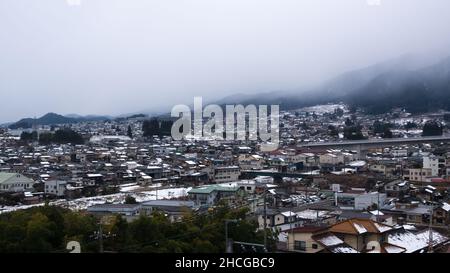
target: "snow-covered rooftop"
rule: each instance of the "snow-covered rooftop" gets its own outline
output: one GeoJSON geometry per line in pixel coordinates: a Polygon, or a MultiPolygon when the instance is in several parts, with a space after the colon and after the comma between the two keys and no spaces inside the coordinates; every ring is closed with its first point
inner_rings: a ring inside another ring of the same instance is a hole
{"type": "MultiPolygon", "coordinates": [[[[427,247],[429,243],[430,234],[428,230],[425,230],[415,234],[409,231],[396,232],[388,235],[388,243],[399,246],[405,248],[407,253],[415,252],[427,247]]],[[[433,247],[449,240],[446,236],[443,235],[436,231],[432,230],[433,247]]]]}

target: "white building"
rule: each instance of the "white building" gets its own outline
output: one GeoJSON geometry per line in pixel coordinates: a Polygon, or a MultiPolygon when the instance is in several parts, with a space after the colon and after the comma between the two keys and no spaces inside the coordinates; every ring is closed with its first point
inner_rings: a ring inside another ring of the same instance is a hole
{"type": "Polygon", "coordinates": [[[240,173],[240,168],[237,166],[229,166],[225,167],[218,167],[214,169],[214,181],[217,183],[233,182],[239,180],[240,173]]]}
{"type": "Polygon", "coordinates": [[[391,151],[391,155],[395,157],[407,157],[408,155],[408,151],[405,149],[395,149],[391,151]]]}
{"type": "Polygon", "coordinates": [[[262,157],[258,155],[240,155],[238,159],[239,166],[244,170],[259,170],[263,168],[263,163],[264,161],[262,157]]]}
{"type": "Polygon", "coordinates": [[[358,210],[365,210],[375,204],[376,205],[383,206],[386,200],[387,196],[385,193],[380,193],[376,192],[368,193],[360,192],[362,193],[354,192],[337,192],[336,197],[337,205],[342,208],[358,210]]]}
{"type": "Polygon", "coordinates": [[[430,180],[430,177],[432,177],[432,170],[428,168],[411,168],[413,169],[409,169],[408,171],[403,177],[405,180],[422,182],[426,182],[430,180]]]}
{"type": "Polygon", "coordinates": [[[61,197],[65,195],[65,192],[67,183],[66,181],[56,180],[52,180],[48,181],[45,181],[44,188],[44,190],[45,194],[52,195],[54,195],[58,197],[61,197]]]}
{"type": "Polygon", "coordinates": [[[344,155],[341,153],[326,153],[328,154],[323,154],[319,156],[319,163],[322,164],[328,164],[332,165],[343,164],[345,160],[344,159],[344,155]]]}
{"type": "Polygon", "coordinates": [[[18,173],[12,173],[0,172],[0,192],[17,192],[34,191],[33,184],[35,183],[33,180],[18,173]]]}
{"type": "Polygon", "coordinates": [[[423,157],[423,168],[426,169],[431,169],[431,175],[434,176],[438,176],[439,174],[439,160],[437,157],[433,156],[425,156],[427,157],[423,157]]]}

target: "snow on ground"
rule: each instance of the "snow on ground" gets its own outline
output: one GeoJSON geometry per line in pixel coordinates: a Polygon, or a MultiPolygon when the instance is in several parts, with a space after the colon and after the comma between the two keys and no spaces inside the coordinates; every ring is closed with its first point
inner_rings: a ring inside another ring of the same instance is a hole
{"type": "MultiPolygon", "coordinates": [[[[171,199],[186,196],[189,190],[193,189],[189,187],[190,188],[172,188],[138,192],[126,193],[120,193],[108,195],[91,197],[87,197],[71,200],[60,199],[49,203],[49,205],[54,205],[59,206],[73,210],[77,211],[80,210],[84,210],[91,206],[98,204],[103,204],[107,203],[118,204],[124,203],[126,196],[129,195],[135,198],[137,202],[144,202],[154,200],[167,199],[171,199]]],[[[39,204],[18,206],[2,207],[0,209],[0,213],[8,212],[30,208],[44,205],[44,203],[39,204]]]]}
{"type": "Polygon", "coordinates": [[[335,109],[340,108],[346,109],[345,105],[341,104],[327,104],[325,105],[318,105],[310,107],[306,107],[299,109],[300,111],[309,112],[314,112],[317,114],[331,113],[335,111],[335,109]]]}
{"type": "Polygon", "coordinates": [[[138,185],[132,185],[134,186],[130,186],[120,187],[120,192],[128,192],[136,190],[140,188],[140,186],[138,185]]]}

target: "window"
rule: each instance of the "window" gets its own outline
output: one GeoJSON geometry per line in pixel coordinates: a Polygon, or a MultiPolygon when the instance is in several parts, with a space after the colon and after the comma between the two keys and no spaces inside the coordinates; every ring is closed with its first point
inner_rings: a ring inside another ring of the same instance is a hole
{"type": "Polygon", "coordinates": [[[316,244],[312,244],[312,248],[314,249],[318,249],[318,245],[316,244]]]}
{"type": "Polygon", "coordinates": [[[304,241],[294,241],[294,250],[305,251],[306,251],[306,242],[304,241]]]}

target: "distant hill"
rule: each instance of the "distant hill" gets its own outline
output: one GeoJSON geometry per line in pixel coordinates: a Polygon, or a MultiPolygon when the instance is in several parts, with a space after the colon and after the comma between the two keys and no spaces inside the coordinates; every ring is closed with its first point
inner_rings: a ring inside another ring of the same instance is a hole
{"type": "Polygon", "coordinates": [[[363,86],[349,93],[341,99],[349,104],[364,108],[371,113],[380,113],[388,111],[393,108],[399,107],[404,108],[408,111],[414,113],[418,113],[431,111],[439,109],[450,110],[450,57],[431,66],[413,71],[403,70],[389,72],[381,74],[363,86]]]}
{"type": "Polygon", "coordinates": [[[401,107],[413,113],[425,112],[438,109],[450,110],[450,56],[434,64],[423,67],[423,62],[409,55],[405,55],[398,58],[361,69],[348,72],[328,81],[322,85],[313,89],[294,92],[278,91],[252,95],[231,95],[215,103],[220,105],[227,104],[279,104],[281,109],[288,110],[319,104],[337,102],[343,102],[363,109],[370,113],[381,113],[386,112],[393,108],[401,107]]]}
{"type": "Polygon", "coordinates": [[[33,127],[33,125],[46,125],[67,124],[71,124],[80,122],[91,121],[95,121],[108,120],[111,118],[104,116],[79,116],[77,115],[65,116],[54,113],[48,113],[43,116],[39,118],[35,119],[31,118],[25,118],[13,123],[8,126],[11,129],[15,129],[22,128],[24,129],[33,127]]]}

